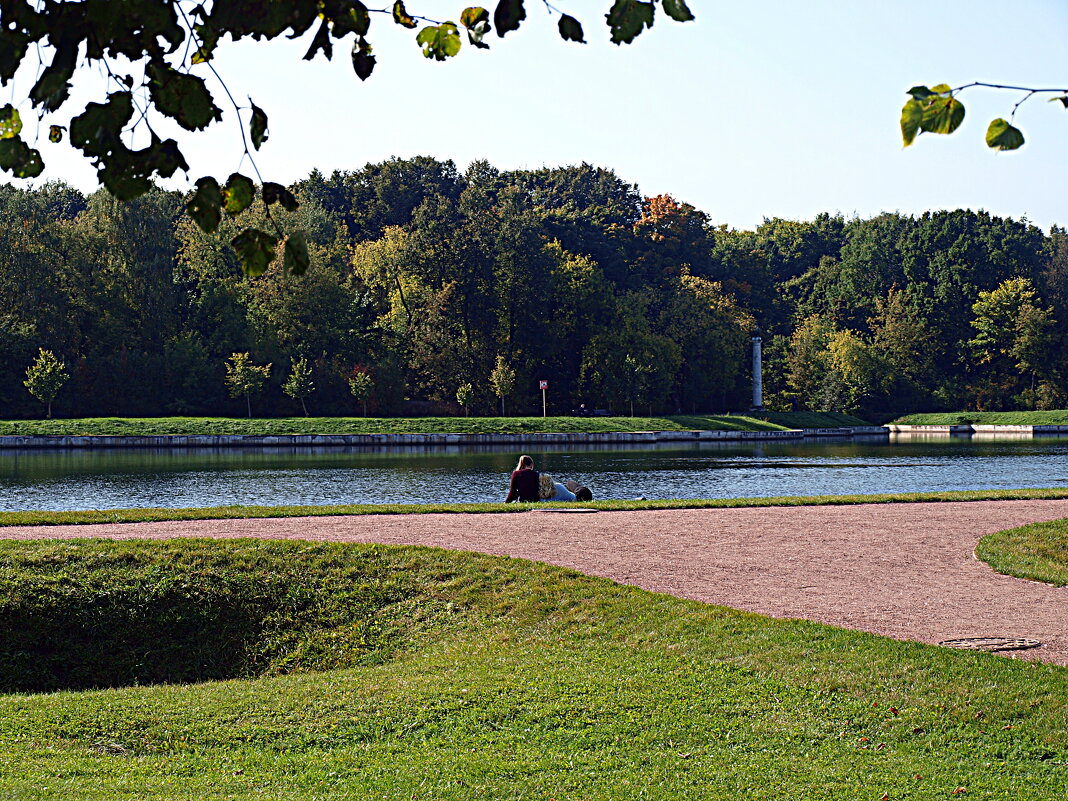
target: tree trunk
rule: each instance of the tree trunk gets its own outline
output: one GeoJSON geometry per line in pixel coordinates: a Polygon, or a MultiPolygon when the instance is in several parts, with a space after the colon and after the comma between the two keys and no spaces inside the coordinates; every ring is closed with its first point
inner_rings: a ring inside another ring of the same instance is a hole
{"type": "Polygon", "coordinates": [[[631,400],[630,402],[629,400],[630,413],[630,417],[634,418],[634,413],[633,400],[631,400]]]}
{"type": "Polygon", "coordinates": [[[47,419],[51,419],[52,416],[51,411],[51,402],[50,400],[47,404],[47,419]]]}
{"type": "Polygon", "coordinates": [[[247,410],[247,415],[249,419],[251,418],[251,414],[250,395],[246,394],[247,410]]]}
{"type": "Polygon", "coordinates": [[[362,404],[363,408],[363,415],[365,419],[367,416],[367,403],[365,399],[362,404]]]}
{"type": "Polygon", "coordinates": [[[308,411],[307,411],[304,399],[303,400],[303,396],[300,400],[301,400],[302,409],[305,417],[309,416],[308,415],[308,411]]]}

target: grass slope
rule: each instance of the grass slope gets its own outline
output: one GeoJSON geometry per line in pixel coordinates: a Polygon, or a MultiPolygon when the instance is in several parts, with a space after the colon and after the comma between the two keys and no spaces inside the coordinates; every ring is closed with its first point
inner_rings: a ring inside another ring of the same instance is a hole
{"type": "Polygon", "coordinates": [[[1068,520],[1056,520],[1047,522],[1037,523],[985,536],[980,541],[976,550],[977,557],[988,563],[998,572],[1018,577],[1040,581],[1064,587],[1068,585],[1068,520]]]}
{"type": "Polygon", "coordinates": [[[970,424],[993,425],[1068,425],[1068,410],[1047,410],[1045,411],[982,412],[929,413],[920,413],[907,415],[893,422],[899,424],[928,425],[963,425],[970,424]]]}
{"type": "Polygon", "coordinates": [[[485,418],[471,417],[405,418],[318,418],[314,417],[257,419],[235,418],[101,418],[0,421],[0,435],[45,436],[101,435],[131,436],[186,435],[380,434],[423,433],[455,433],[496,434],[624,432],[659,430],[728,430],[753,431],[811,427],[833,427],[845,425],[864,425],[863,421],[849,416],[827,413],[763,413],[758,417],[725,415],[715,416],[577,418],[573,417],[527,417],[485,418]]]}
{"type": "MultiPolygon", "coordinates": [[[[461,513],[516,513],[571,504],[472,503],[468,504],[417,504],[306,506],[227,506],[196,508],[141,508],[77,511],[34,511],[0,512],[0,526],[63,525],[191,520],[386,514],[461,513]]],[[[655,500],[609,500],[578,504],[583,508],[593,508],[605,511],[622,511],[668,509],[729,508],[773,506],[846,505],[869,503],[953,502],[992,500],[1056,499],[1068,498],[1068,488],[1043,489],[977,490],[918,493],[827,496],[792,496],[753,498],[655,500]]]]}
{"type": "MultiPolygon", "coordinates": [[[[407,588],[399,603],[437,608],[435,620],[371,663],[341,669],[201,684],[0,697],[0,795],[6,799],[354,799],[358,798],[839,799],[1003,798],[1062,799],[1067,782],[1068,669],[873,637],[804,622],[775,620],[645,592],[546,565],[437,550],[240,542],[171,545],[257,565],[267,579],[273,562],[352,562],[354,579],[366,570],[384,581],[395,575],[407,588]]],[[[71,562],[79,547],[87,555],[113,552],[117,544],[17,543],[3,547],[5,564],[23,575],[33,565],[71,562]]],[[[130,542],[121,555],[135,565],[160,544],[130,542]]]]}

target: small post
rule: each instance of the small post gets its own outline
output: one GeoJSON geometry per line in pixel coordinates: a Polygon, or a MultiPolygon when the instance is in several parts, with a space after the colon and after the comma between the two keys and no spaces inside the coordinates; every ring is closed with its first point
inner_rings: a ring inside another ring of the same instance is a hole
{"type": "Polygon", "coordinates": [[[761,337],[756,335],[751,338],[752,346],[753,399],[753,410],[762,410],[762,375],[761,352],[761,337]]]}
{"type": "Polygon", "coordinates": [[[546,393],[548,386],[548,380],[540,380],[539,385],[543,398],[543,418],[547,417],[547,408],[546,393]]]}

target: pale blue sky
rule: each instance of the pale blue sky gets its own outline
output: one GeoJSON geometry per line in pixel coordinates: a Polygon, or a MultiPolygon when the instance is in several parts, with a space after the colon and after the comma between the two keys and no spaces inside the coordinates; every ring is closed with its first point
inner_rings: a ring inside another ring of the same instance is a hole
{"type": "MultiPolygon", "coordinates": [[[[1039,97],[1022,106],[1016,121],[1029,140],[1018,153],[995,154],[982,143],[987,123],[995,116],[1007,116],[1019,94],[973,89],[961,96],[969,114],[954,137],[922,136],[912,148],[902,149],[897,124],[906,89],[917,83],[958,85],[975,80],[1035,86],[1068,86],[1063,56],[1068,34],[1068,5],[1062,0],[1022,0],[1012,3],[965,0],[878,2],[838,0],[720,2],[689,0],[697,21],[679,25],[658,14],[657,24],[630,46],[612,46],[602,19],[610,0],[563,0],[556,4],[583,20],[589,45],[562,42],[540,1],[528,0],[528,21],[502,41],[491,35],[489,52],[464,47],[459,57],[444,64],[423,59],[411,33],[375,16],[370,37],[380,61],[374,75],[362,85],[352,73],[346,47],[338,48],[334,61],[301,62],[308,41],[220,46],[216,64],[239,99],[250,95],[269,114],[271,138],[256,159],[264,178],[289,183],[317,167],[326,173],[388,158],[423,154],[456,161],[460,169],[480,157],[505,170],[586,162],[611,168],[646,194],[669,193],[706,211],[715,222],[747,229],[768,215],[807,220],[823,210],[867,217],[887,209],[908,212],[964,207],[1029,219],[1039,225],[1068,224],[1063,188],[1068,184],[1068,111],[1039,97]]],[[[241,150],[231,107],[210,135],[181,137],[194,177],[207,173],[224,177],[239,166],[241,150]]],[[[49,168],[43,178],[61,178],[85,189],[93,187],[95,174],[64,146],[39,143],[49,168]]],[[[411,12],[457,16],[463,2],[408,0],[411,12]]]]}

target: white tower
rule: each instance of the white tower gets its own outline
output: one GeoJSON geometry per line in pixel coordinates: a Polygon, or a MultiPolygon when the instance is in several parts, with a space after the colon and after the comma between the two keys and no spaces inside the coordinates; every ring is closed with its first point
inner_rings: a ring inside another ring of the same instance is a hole
{"type": "Polygon", "coordinates": [[[762,375],[761,352],[761,343],[762,341],[760,336],[753,336],[751,340],[752,344],[752,364],[753,386],[753,410],[762,410],[762,375]]]}

